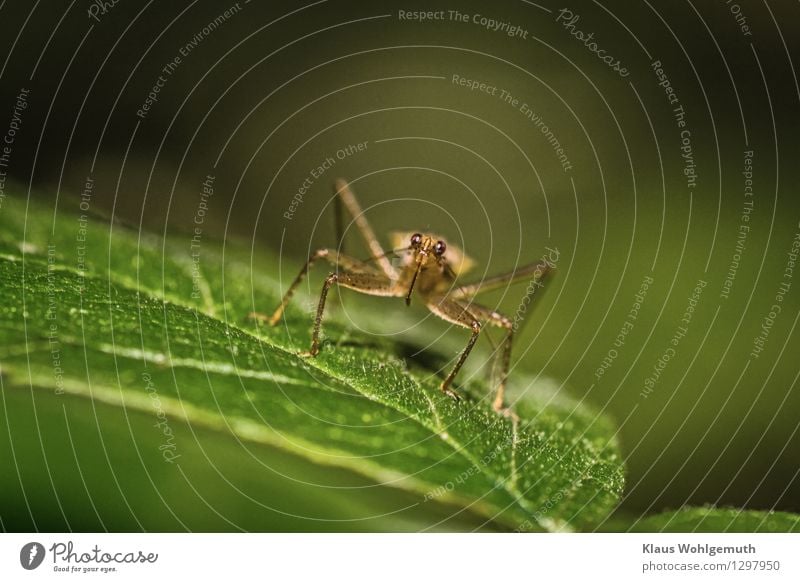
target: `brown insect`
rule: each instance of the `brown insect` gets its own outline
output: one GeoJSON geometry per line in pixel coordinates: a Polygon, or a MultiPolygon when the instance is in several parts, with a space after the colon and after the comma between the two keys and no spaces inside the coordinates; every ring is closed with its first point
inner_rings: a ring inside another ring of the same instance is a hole
{"type": "Polygon", "coordinates": [[[458,401],[460,397],[450,386],[472,350],[483,327],[487,325],[503,328],[506,332],[500,354],[501,373],[493,402],[493,410],[505,413],[504,394],[509,369],[512,341],[516,326],[512,320],[499,312],[472,302],[472,298],[478,294],[524,279],[539,283],[551,269],[551,265],[544,261],[531,264],[507,273],[466,285],[457,284],[456,279],[475,264],[459,248],[432,234],[412,233],[394,233],[394,251],[385,253],[347,182],[339,178],[335,183],[337,214],[337,229],[342,240],[341,205],[348,211],[365,241],[371,255],[369,261],[362,261],[330,248],[319,249],[313,253],[286,292],[281,302],[270,318],[256,313],[250,316],[266,319],[273,326],[279,322],[289,301],[311,266],[319,259],[325,259],[337,269],[328,275],[323,285],[314,321],[311,346],[308,355],[316,357],[320,350],[320,334],[327,297],[333,284],[369,295],[404,298],[406,305],[410,305],[412,293],[416,292],[430,311],[441,318],[471,331],[471,336],[453,368],[440,385],[442,391],[458,401]],[[402,257],[398,269],[388,258],[391,253],[402,257]]]}

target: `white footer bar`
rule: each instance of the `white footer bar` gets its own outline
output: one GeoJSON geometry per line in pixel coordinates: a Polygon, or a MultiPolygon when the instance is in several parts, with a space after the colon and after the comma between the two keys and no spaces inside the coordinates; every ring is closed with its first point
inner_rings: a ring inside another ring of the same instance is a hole
{"type": "Polygon", "coordinates": [[[165,580],[188,575],[202,575],[202,579],[213,577],[274,580],[322,580],[326,582],[448,580],[576,580],[578,576],[604,580],[750,580],[767,581],[800,580],[800,534],[290,534],[97,534],[0,534],[0,580],[165,580]]]}

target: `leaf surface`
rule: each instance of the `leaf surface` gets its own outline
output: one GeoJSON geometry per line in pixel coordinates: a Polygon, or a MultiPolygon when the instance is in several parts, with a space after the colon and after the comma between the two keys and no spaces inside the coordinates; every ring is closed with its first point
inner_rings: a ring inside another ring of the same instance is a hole
{"type": "MultiPolygon", "coordinates": [[[[352,472],[383,491],[401,491],[412,499],[417,512],[430,515],[466,513],[505,527],[523,530],[588,529],[612,511],[623,488],[623,471],[612,422],[589,407],[570,398],[551,380],[514,376],[511,392],[520,421],[499,416],[490,411],[488,390],[478,377],[463,371],[460,380],[468,398],[459,404],[439,393],[440,372],[426,367],[430,362],[408,359],[409,345],[359,332],[334,314],[326,318],[324,349],[318,358],[303,357],[310,338],[310,297],[300,294],[281,325],[271,329],[246,318],[250,310],[271,308],[281,298],[278,260],[238,242],[221,245],[204,239],[196,249],[188,236],[163,239],[90,218],[8,200],[0,215],[0,359],[7,420],[16,413],[10,406],[30,406],[30,400],[61,403],[65,414],[95,414],[95,426],[84,427],[88,432],[134,434],[132,426],[110,426],[97,416],[97,407],[153,417],[155,445],[138,452],[138,464],[149,465],[154,457],[170,470],[201,466],[205,448],[195,446],[206,431],[246,448],[254,443],[332,470],[352,472]]],[[[318,518],[299,498],[288,508],[303,521],[318,518]]],[[[424,325],[405,337],[414,352],[426,345],[424,325]]],[[[251,479],[273,471],[268,456],[249,469],[251,479]]],[[[225,480],[233,495],[240,495],[240,475],[233,470],[225,480]]],[[[318,470],[310,486],[325,490],[341,486],[326,482],[318,470]]],[[[359,491],[346,489],[344,499],[354,500],[352,513],[358,514],[359,491]]],[[[304,481],[301,470],[284,481],[287,497],[293,482],[304,481]]],[[[156,493],[169,481],[151,480],[156,493]]],[[[386,321],[408,316],[386,313],[386,321]]],[[[116,452],[104,456],[113,466],[116,452]]],[[[225,520],[235,529],[236,515],[225,520]]],[[[287,273],[299,267],[282,265],[287,273]]],[[[447,352],[443,365],[456,354],[447,352]]]]}
{"type": "Polygon", "coordinates": [[[785,512],[746,510],[731,508],[697,507],[686,507],[681,509],[657,514],[638,520],[629,527],[627,531],[644,532],[670,532],[674,533],[691,532],[701,533],[705,532],[752,533],[780,532],[784,533],[793,532],[800,533],[800,515],[785,512]]]}

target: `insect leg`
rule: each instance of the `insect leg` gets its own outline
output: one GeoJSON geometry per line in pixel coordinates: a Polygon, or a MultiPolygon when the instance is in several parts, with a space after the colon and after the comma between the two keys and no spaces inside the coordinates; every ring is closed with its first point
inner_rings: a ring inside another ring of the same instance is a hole
{"type": "Polygon", "coordinates": [[[500,355],[501,359],[500,363],[501,367],[501,373],[492,406],[496,412],[501,412],[506,409],[505,405],[504,396],[506,386],[510,367],[510,361],[512,344],[514,332],[513,326],[509,325],[507,334],[504,340],[502,352],[500,355]]]}
{"type": "Polygon", "coordinates": [[[427,304],[428,308],[434,313],[447,321],[471,330],[472,334],[467,344],[461,353],[455,365],[440,386],[441,390],[458,401],[458,394],[449,387],[472,350],[481,330],[481,323],[462,305],[446,297],[433,297],[427,304]]]}
{"type": "Polygon", "coordinates": [[[312,340],[311,346],[309,352],[311,356],[316,357],[319,352],[319,338],[326,300],[330,288],[338,279],[338,275],[335,273],[331,273],[325,280],[320,296],[313,327],[312,340]]]}
{"type": "Polygon", "coordinates": [[[333,265],[339,267],[346,269],[358,270],[367,272],[372,271],[372,268],[357,259],[339,253],[333,249],[327,249],[323,248],[315,251],[309,258],[289,287],[285,293],[280,303],[271,316],[267,317],[261,314],[254,312],[248,315],[252,318],[266,319],[270,325],[274,326],[279,322],[285,309],[296,290],[307,274],[310,268],[315,262],[321,258],[326,260],[333,265]]]}
{"type": "Polygon", "coordinates": [[[332,285],[336,284],[365,294],[378,296],[393,297],[403,296],[404,290],[394,281],[383,274],[370,270],[357,271],[344,271],[332,273],[326,278],[321,292],[314,323],[310,352],[310,356],[317,356],[320,350],[320,334],[327,295],[332,285]]]}
{"type": "Polygon", "coordinates": [[[500,369],[500,375],[497,383],[495,395],[492,406],[495,411],[502,413],[506,411],[504,395],[510,368],[511,351],[515,328],[511,319],[496,311],[474,303],[463,306],[475,318],[483,323],[497,327],[501,327],[507,330],[500,353],[498,354],[500,369]]]}
{"type": "Polygon", "coordinates": [[[396,279],[398,275],[384,251],[363,212],[354,194],[350,188],[346,180],[339,178],[334,184],[336,200],[335,199],[336,208],[337,236],[341,237],[338,242],[341,246],[342,229],[341,208],[342,204],[352,217],[364,240],[370,252],[372,259],[376,261],[383,273],[390,279],[396,279]]]}
{"type": "MultiPolygon", "coordinates": [[[[291,284],[285,293],[280,303],[271,316],[267,320],[270,325],[274,326],[279,322],[284,311],[297,288],[307,274],[310,268],[318,259],[328,255],[328,249],[317,249],[309,258],[291,284]]],[[[250,317],[264,317],[259,314],[251,312],[250,317]]]]}
{"type": "Polygon", "coordinates": [[[467,346],[462,353],[454,368],[442,384],[442,389],[450,394],[449,385],[465,361],[475,342],[482,326],[487,325],[504,328],[508,331],[503,341],[502,350],[498,355],[500,366],[500,374],[492,407],[497,413],[505,413],[507,409],[505,405],[504,395],[510,367],[510,362],[514,331],[513,322],[507,317],[498,312],[483,306],[475,304],[467,304],[447,297],[443,298],[439,297],[428,304],[429,309],[444,319],[458,325],[472,329],[473,333],[467,346]]]}
{"type": "Polygon", "coordinates": [[[449,296],[454,299],[464,299],[472,297],[480,293],[500,288],[527,278],[531,284],[540,287],[544,284],[542,282],[553,268],[553,267],[545,261],[535,263],[518,268],[511,272],[486,278],[475,283],[460,286],[452,290],[449,296]]]}

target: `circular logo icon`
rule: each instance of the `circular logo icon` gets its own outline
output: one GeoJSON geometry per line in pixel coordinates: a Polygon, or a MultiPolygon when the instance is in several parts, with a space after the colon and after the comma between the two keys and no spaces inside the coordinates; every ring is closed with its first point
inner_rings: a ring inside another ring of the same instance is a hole
{"type": "Polygon", "coordinates": [[[45,557],[45,549],[43,545],[37,542],[30,542],[23,546],[20,552],[20,562],[23,568],[27,570],[32,570],[41,565],[45,557]]]}

